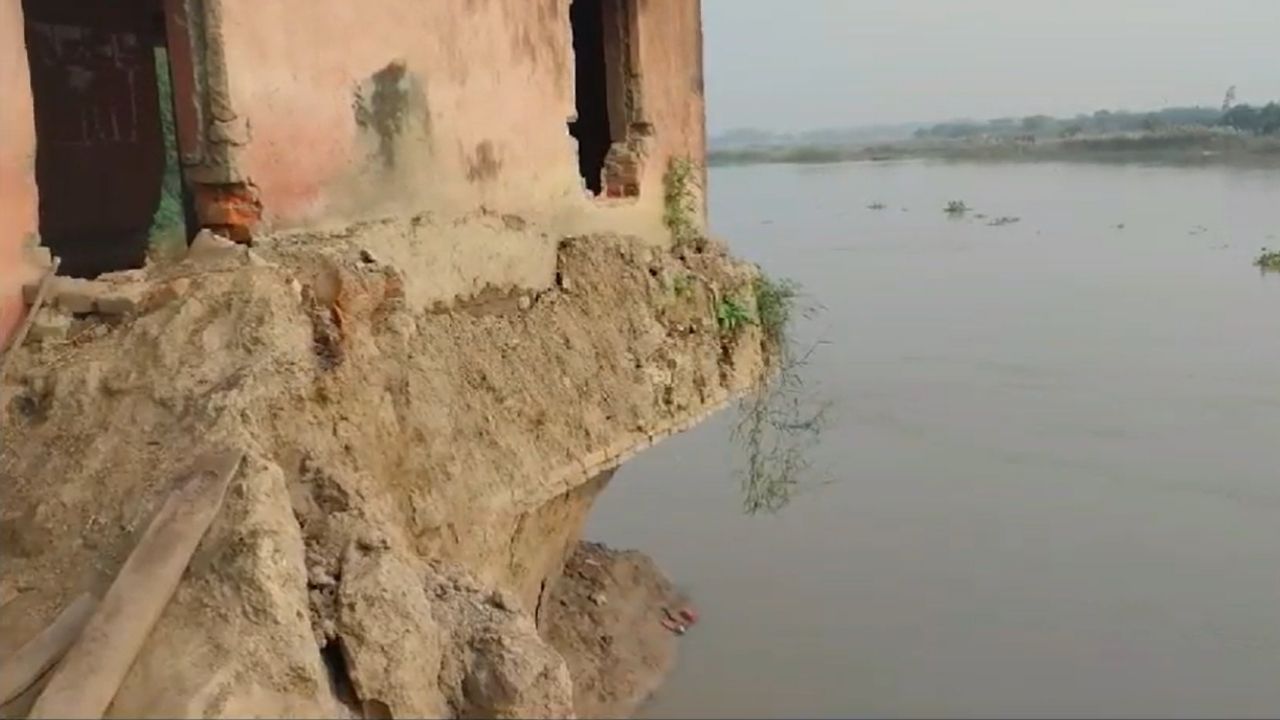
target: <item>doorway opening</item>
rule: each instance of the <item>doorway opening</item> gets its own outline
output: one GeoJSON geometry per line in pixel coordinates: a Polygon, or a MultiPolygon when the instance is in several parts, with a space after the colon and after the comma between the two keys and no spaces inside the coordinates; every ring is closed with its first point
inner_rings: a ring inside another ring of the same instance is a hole
{"type": "Polygon", "coordinates": [[[174,124],[164,10],[159,0],[132,0],[109,3],[87,3],[82,0],[22,0],[36,127],[36,179],[39,196],[39,230],[43,243],[62,259],[61,273],[82,278],[142,266],[153,243],[186,243],[191,205],[182,186],[174,124]]]}
{"type": "Polygon", "coordinates": [[[633,0],[573,0],[569,8],[575,68],[575,117],[569,124],[570,135],[577,141],[579,171],[588,190],[595,196],[626,197],[639,195],[637,154],[631,138],[633,125],[645,127],[637,118],[637,77],[635,72],[633,0]]]}

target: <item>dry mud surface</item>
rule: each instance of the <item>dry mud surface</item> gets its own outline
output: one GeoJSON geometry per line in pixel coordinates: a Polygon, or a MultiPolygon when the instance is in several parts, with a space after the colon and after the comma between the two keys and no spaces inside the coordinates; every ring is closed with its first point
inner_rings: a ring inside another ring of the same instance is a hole
{"type": "Polygon", "coordinates": [[[650,558],[636,551],[616,551],[595,543],[582,542],[569,557],[560,579],[538,616],[542,636],[565,658],[573,682],[574,704],[580,718],[627,718],[657,690],[675,663],[678,636],[663,624],[664,611],[677,612],[688,603],[650,558]]]}
{"type": "Polygon", "coordinates": [[[12,652],[85,589],[101,595],[189,459],[213,447],[235,447],[246,455],[219,514],[110,708],[110,716],[558,717],[629,712],[656,682],[621,668],[621,655],[639,656],[650,675],[669,666],[668,638],[600,628],[630,626],[667,592],[659,573],[634,556],[597,554],[612,580],[571,561],[569,582],[559,582],[592,502],[618,461],[711,411],[761,378],[767,353],[756,327],[723,334],[715,324],[715,303],[749,284],[756,271],[715,252],[675,255],[616,237],[573,238],[559,243],[555,283],[538,292],[493,288],[453,308],[415,307],[405,297],[410,278],[346,237],[203,249],[182,261],[105,278],[114,293],[110,310],[46,311],[38,331],[10,361],[0,392],[0,652],[12,652]],[[611,598],[608,605],[582,606],[583,583],[611,598]],[[589,632],[613,637],[611,649],[588,651],[589,632]]]}

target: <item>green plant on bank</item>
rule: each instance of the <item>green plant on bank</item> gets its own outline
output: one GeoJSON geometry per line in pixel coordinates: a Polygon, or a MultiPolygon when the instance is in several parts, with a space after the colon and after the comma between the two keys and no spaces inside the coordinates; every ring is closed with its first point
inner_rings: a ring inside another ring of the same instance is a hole
{"type": "MultiPolygon", "coordinates": [[[[716,315],[717,325],[723,333],[733,333],[748,325],[759,325],[769,349],[781,353],[789,344],[788,329],[796,311],[800,292],[798,283],[788,279],[776,280],[762,274],[751,283],[750,292],[756,309],[754,314],[738,299],[730,295],[723,298],[716,304],[716,315]]],[[[679,276],[676,281],[678,293],[680,279],[687,280],[687,276],[679,276]]]]}
{"type": "Polygon", "coordinates": [[[768,375],[762,384],[739,404],[740,418],[733,431],[734,440],[741,443],[745,451],[745,465],[740,471],[744,512],[751,515],[780,512],[807,484],[812,470],[810,456],[824,428],[828,403],[817,401],[807,390],[803,373],[818,343],[801,351],[792,333],[796,317],[811,317],[819,308],[802,304],[799,284],[789,280],[776,280],[762,274],[752,284],[756,313],[745,320],[760,327],[769,355],[768,375]]]}
{"type": "Polygon", "coordinates": [[[962,215],[970,211],[970,209],[964,201],[955,200],[948,202],[943,211],[950,215],[962,215]]]}
{"type": "Polygon", "coordinates": [[[718,302],[716,308],[716,323],[722,334],[732,334],[744,327],[755,323],[755,320],[746,308],[737,299],[730,297],[725,297],[718,302]]]}
{"type": "Polygon", "coordinates": [[[753,288],[756,304],[757,320],[770,346],[781,351],[789,345],[788,331],[800,296],[799,284],[789,279],[776,280],[762,275],[753,282],[753,288]]]}
{"type": "Polygon", "coordinates": [[[1273,251],[1263,247],[1261,253],[1255,261],[1256,266],[1264,271],[1280,272],[1280,251],[1273,251]]]}
{"type": "MultiPolygon", "coordinates": [[[[807,485],[812,470],[810,453],[818,443],[825,424],[828,403],[816,400],[807,390],[803,371],[819,343],[801,351],[792,333],[794,319],[816,314],[818,307],[800,304],[800,286],[791,280],[776,280],[762,274],[751,283],[748,296],[728,294],[714,303],[715,321],[722,336],[729,339],[751,324],[760,326],[767,352],[767,377],[740,404],[740,418],[733,431],[733,438],[745,448],[745,466],[740,470],[743,508],[747,514],[778,513],[807,485]]],[[[700,222],[701,167],[686,157],[671,160],[664,176],[664,222],[675,246],[700,245],[706,241],[700,222]]],[[[678,297],[690,292],[692,278],[682,274],[673,281],[673,290],[678,297]]]]}
{"type": "Polygon", "coordinates": [[[700,168],[694,161],[685,157],[677,157],[670,160],[664,178],[664,223],[671,234],[673,244],[677,246],[700,242],[704,239],[699,219],[700,168]]]}

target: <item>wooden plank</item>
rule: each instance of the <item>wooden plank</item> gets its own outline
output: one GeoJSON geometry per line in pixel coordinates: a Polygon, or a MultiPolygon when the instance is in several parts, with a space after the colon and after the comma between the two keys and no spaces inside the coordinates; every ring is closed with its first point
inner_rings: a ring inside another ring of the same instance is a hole
{"type": "Polygon", "coordinates": [[[29,688],[20,692],[15,698],[0,706],[0,718],[6,719],[21,719],[27,717],[36,700],[46,687],[53,672],[50,670],[41,675],[29,688]]]}
{"type": "Polygon", "coordinates": [[[220,509],[228,487],[243,458],[243,452],[223,450],[201,456],[164,503],[113,582],[77,642],[71,648],[31,710],[29,718],[102,718],[147,638],[174,593],[196,549],[220,509]]]}
{"type": "Polygon", "coordinates": [[[65,654],[84,628],[97,604],[92,595],[86,593],[81,595],[59,613],[52,623],[20,648],[15,654],[0,662],[0,706],[8,703],[32,685],[65,654]]]}

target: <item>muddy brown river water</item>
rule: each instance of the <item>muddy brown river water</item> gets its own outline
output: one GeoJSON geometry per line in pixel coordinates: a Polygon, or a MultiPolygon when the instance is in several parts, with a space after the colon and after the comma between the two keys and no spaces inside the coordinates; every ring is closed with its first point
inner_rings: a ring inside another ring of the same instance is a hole
{"type": "Polygon", "coordinates": [[[827,310],[798,328],[802,338],[826,340],[805,373],[809,387],[833,403],[828,427],[811,459],[830,484],[802,495],[776,517],[744,517],[737,486],[742,450],[729,439],[733,412],[643,454],[620,472],[596,508],[587,535],[617,546],[643,548],[696,598],[703,620],[684,640],[677,672],[645,711],[649,717],[916,716],[971,717],[1274,716],[1280,712],[1280,275],[1263,275],[1251,265],[1262,246],[1280,247],[1280,171],[1058,164],[988,165],[907,162],[816,167],[765,166],[713,170],[712,223],[739,253],[801,283],[827,310]],[[972,216],[950,220],[941,208],[959,199],[981,214],[1021,218],[998,228],[972,216]]]}

